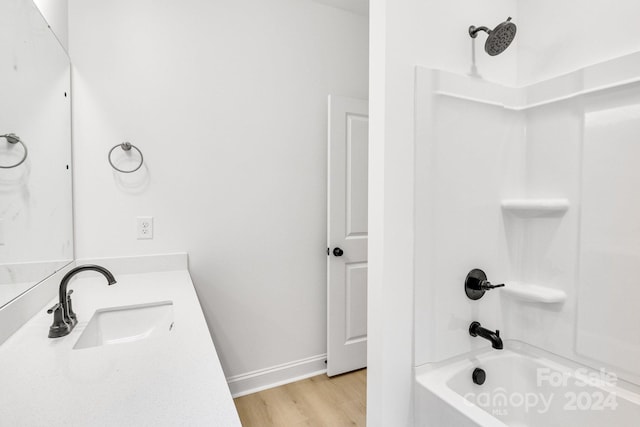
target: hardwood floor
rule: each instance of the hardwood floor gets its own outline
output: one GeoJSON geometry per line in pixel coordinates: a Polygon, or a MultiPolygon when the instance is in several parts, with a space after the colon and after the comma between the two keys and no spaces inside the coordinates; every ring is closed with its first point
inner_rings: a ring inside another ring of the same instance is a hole
{"type": "Polygon", "coordinates": [[[330,378],[325,374],[234,399],[243,427],[296,427],[301,426],[326,427],[365,426],[366,412],[366,369],[330,378]]]}

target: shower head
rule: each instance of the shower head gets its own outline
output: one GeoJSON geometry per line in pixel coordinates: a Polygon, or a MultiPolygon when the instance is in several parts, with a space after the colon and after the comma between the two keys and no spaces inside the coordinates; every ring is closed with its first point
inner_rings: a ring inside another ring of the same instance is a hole
{"type": "Polygon", "coordinates": [[[473,26],[469,27],[469,34],[472,38],[476,38],[479,31],[484,31],[489,35],[485,43],[485,52],[491,56],[495,56],[501,53],[509,47],[515,37],[517,29],[516,25],[511,22],[511,16],[507,20],[501,23],[491,30],[486,27],[477,27],[473,26]]]}

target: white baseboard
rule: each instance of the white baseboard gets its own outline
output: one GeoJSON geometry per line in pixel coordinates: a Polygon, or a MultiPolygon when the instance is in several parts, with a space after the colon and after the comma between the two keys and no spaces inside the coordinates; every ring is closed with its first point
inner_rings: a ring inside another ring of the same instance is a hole
{"type": "Polygon", "coordinates": [[[247,373],[226,378],[232,395],[235,398],[282,385],[301,380],[314,376],[326,373],[326,354],[319,355],[247,373]]]}

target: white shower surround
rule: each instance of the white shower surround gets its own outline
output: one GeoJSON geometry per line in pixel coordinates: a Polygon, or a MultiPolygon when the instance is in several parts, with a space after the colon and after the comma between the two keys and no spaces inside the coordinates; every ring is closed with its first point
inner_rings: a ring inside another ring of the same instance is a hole
{"type": "MultiPolygon", "coordinates": [[[[371,213],[370,218],[370,324],[375,326],[369,334],[368,407],[368,425],[375,427],[388,425],[411,426],[414,349],[412,337],[426,334],[422,330],[413,331],[413,306],[420,296],[414,293],[415,286],[426,286],[413,274],[414,265],[428,261],[413,246],[420,238],[414,225],[416,198],[414,170],[426,167],[415,159],[415,65],[463,74],[468,72],[472,61],[468,35],[464,32],[469,25],[493,25],[511,15],[518,26],[518,35],[514,43],[504,54],[490,58],[477,52],[477,67],[486,79],[511,85],[526,84],[542,80],[636,51],[640,42],[640,26],[627,24],[640,13],[640,2],[628,0],[613,3],[602,0],[585,1],[576,0],[502,1],[480,2],[473,0],[370,0],[371,31],[371,74],[370,103],[372,128],[370,144],[371,159],[370,182],[378,183],[370,196],[371,213]]],[[[466,247],[455,247],[460,254],[467,253],[466,247]]],[[[500,273],[490,270],[489,274],[497,280],[500,273]]],[[[440,283],[427,278],[434,287],[440,283]]]]}
{"type": "Polygon", "coordinates": [[[640,98],[640,52],[525,87],[507,87],[468,76],[418,67],[416,71],[416,164],[424,166],[416,169],[416,259],[429,261],[415,264],[415,366],[427,365],[488,346],[486,341],[468,336],[468,324],[476,319],[491,329],[500,329],[503,337],[520,340],[590,366],[608,369],[623,379],[640,385],[640,368],[635,362],[640,354],[633,303],[640,295],[631,282],[640,248],[631,243],[619,248],[614,239],[627,234],[632,242],[640,239],[630,220],[640,212],[640,204],[615,187],[640,183],[640,176],[628,162],[625,171],[619,171],[623,158],[636,158],[637,150],[632,142],[639,129],[633,122],[640,98]],[[466,300],[463,290],[464,277],[471,268],[484,268],[492,281],[533,284],[539,292],[516,298],[494,290],[479,301],[466,300]],[[606,159],[612,143],[625,152],[616,159],[606,159]],[[537,215],[522,215],[521,208],[527,204],[537,215]],[[607,186],[594,186],[594,177],[606,182],[607,186]],[[615,223],[616,210],[621,210],[622,223],[615,223]],[[513,205],[518,200],[516,212],[503,207],[513,205]],[[626,259],[612,255],[626,250],[626,259]],[[466,247],[462,257],[455,247],[466,247]],[[608,196],[607,204],[599,205],[598,201],[608,196]],[[446,248],[435,245],[446,241],[446,248]]]}

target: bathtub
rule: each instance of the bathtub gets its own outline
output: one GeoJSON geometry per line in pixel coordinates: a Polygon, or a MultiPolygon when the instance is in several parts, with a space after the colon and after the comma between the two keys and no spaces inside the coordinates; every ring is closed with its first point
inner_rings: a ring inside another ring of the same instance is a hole
{"type": "Polygon", "coordinates": [[[470,427],[474,426],[493,427],[515,426],[544,427],[627,427],[640,427],[640,388],[617,378],[613,372],[602,369],[594,370],[519,342],[506,341],[504,350],[485,349],[443,363],[416,368],[415,417],[418,427],[470,427]],[[477,385],[472,380],[472,374],[477,367],[483,369],[487,377],[483,385],[477,385]]]}

